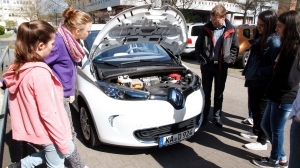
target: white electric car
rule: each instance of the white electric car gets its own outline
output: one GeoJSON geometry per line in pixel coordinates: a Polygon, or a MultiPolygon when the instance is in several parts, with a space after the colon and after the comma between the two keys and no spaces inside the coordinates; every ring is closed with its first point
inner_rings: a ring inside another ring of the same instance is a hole
{"type": "Polygon", "coordinates": [[[162,147],[174,144],[191,137],[199,128],[202,122],[202,113],[204,102],[204,97],[199,76],[182,64],[179,55],[186,45],[187,38],[185,17],[176,9],[170,6],[166,6],[159,8],[154,8],[150,5],[145,5],[126,10],[117,15],[104,26],[93,26],[93,30],[85,42],[85,46],[90,52],[88,56],[82,60],[81,64],[77,66],[76,98],[73,104],[80,114],[80,122],[85,144],[91,148],[102,143],[130,147],[148,147],[155,146],[162,147]]]}

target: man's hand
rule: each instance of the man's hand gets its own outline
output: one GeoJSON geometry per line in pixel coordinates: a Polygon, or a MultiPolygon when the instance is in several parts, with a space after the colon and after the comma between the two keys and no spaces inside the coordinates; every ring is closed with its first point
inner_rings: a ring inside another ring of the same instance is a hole
{"type": "Polygon", "coordinates": [[[197,58],[198,63],[200,63],[200,65],[204,65],[208,63],[207,62],[205,59],[202,55],[199,55],[195,54],[196,60],[197,58]]]}
{"type": "Polygon", "coordinates": [[[75,96],[70,96],[69,99],[69,103],[71,103],[75,100],[75,96]]]}

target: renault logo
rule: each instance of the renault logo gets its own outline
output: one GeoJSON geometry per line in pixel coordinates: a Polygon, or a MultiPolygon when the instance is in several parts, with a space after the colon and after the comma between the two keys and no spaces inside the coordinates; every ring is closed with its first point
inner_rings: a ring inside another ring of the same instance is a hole
{"type": "Polygon", "coordinates": [[[172,102],[177,106],[182,106],[183,104],[183,96],[180,91],[179,91],[176,89],[172,89],[170,92],[169,97],[172,102]]]}

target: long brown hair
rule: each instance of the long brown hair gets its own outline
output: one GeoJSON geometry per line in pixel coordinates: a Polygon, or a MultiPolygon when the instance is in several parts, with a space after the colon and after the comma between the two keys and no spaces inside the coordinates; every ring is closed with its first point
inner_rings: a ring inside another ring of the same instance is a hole
{"type": "Polygon", "coordinates": [[[62,14],[65,19],[64,22],[64,26],[70,31],[74,30],[75,29],[84,29],[87,23],[92,23],[93,20],[92,19],[87,13],[77,10],[73,9],[74,8],[69,7],[62,14]]]}
{"type": "Polygon", "coordinates": [[[38,54],[36,52],[37,46],[38,48],[38,43],[41,42],[45,44],[49,42],[51,39],[51,34],[55,34],[55,30],[52,25],[44,21],[40,20],[32,20],[34,21],[26,22],[22,23],[19,27],[17,32],[17,36],[15,44],[15,57],[13,71],[15,71],[16,76],[18,77],[19,73],[20,67],[27,62],[43,62],[43,58],[38,54]]]}
{"type": "Polygon", "coordinates": [[[272,10],[268,10],[261,12],[258,16],[258,17],[264,24],[264,30],[263,34],[260,35],[260,42],[259,40],[260,45],[259,52],[260,53],[259,56],[262,56],[263,52],[263,51],[265,48],[266,47],[268,38],[273,34],[277,32],[275,31],[276,27],[277,21],[277,16],[275,12],[272,10]]]}
{"type": "Polygon", "coordinates": [[[281,14],[278,18],[278,22],[279,21],[285,25],[285,30],[284,28],[283,36],[281,39],[282,42],[281,47],[281,55],[288,56],[296,56],[297,50],[298,52],[298,47],[300,44],[300,16],[298,12],[293,10],[281,14]]]}

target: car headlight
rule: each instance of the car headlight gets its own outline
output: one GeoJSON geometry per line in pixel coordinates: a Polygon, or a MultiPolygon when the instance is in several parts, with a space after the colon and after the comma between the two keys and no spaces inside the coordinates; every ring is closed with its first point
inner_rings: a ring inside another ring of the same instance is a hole
{"type": "Polygon", "coordinates": [[[145,100],[149,99],[150,94],[147,92],[136,90],[122,86],[110,83],[97,81],[97,83],[101,90],[108,96],[115,99],[126,100],[145,100]]]}

